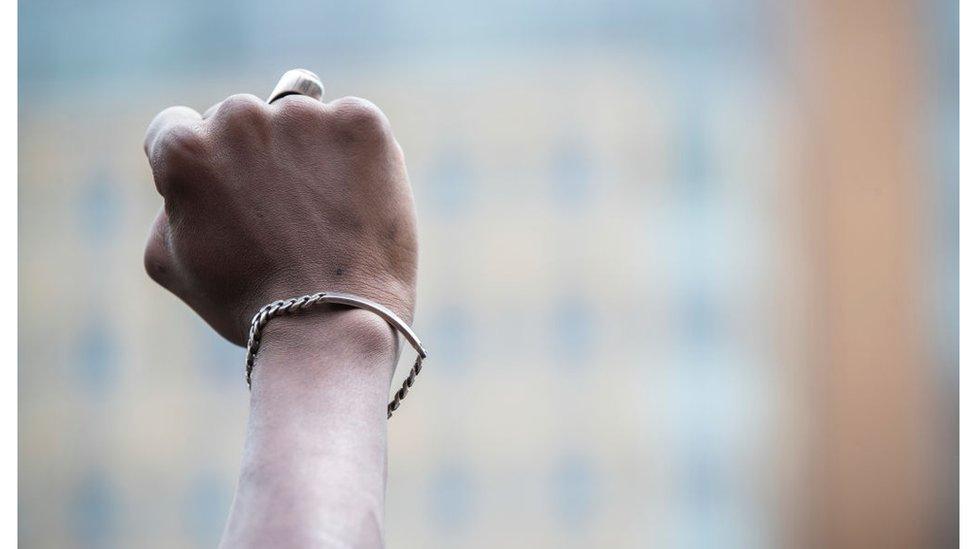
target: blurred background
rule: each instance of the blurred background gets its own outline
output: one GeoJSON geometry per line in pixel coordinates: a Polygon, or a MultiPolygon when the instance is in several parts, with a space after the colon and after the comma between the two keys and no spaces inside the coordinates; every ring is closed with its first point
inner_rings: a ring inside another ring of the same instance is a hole
{"type": "Polygon", "coordinates": [[[142,246],[159,203],[141,147],[144,129],[156,112],[174,103],[205,109],[233,92],[266,96],[284,70],[303,66],[323,76],[329,97],[364,95],[386,110],[407,157],[421,221],[420,299],[416,325],[432,355],[412,396],[392,422],[387,513],[388,547],[946,547],[958,544],[958,6],[951,1],[865,0],[672,0],[589,2],[334,2],[36,0],[19,4],[19,531],[24,547],[208,547],[218,542],[235,486],[247,409],[242,350],[220,339],[184,305],[150,282],[142,270],[142,246]]]}

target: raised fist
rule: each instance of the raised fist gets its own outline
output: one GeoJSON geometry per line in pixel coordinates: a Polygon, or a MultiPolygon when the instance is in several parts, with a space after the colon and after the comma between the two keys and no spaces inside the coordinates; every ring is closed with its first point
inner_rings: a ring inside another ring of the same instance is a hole
{"type": "Polygon", "coordinates": [[[158,114],[148,127],[144,145],[158,192],[164,197],[164,205],[151,231],[145,252],[145,268],[150,276],[189,305],[227,340],[244,345],[252,315],[267,302],[322,291],[354,293],[385,305],[409,323],[413,317],[417,262],[416,214],[403,156],[385,115],[372,103],[359,98],[345,98],[326,103],[295,94],[268,104],[251,95],[233,95],[201,115],[188,107],[171,107],[158,114]]]}

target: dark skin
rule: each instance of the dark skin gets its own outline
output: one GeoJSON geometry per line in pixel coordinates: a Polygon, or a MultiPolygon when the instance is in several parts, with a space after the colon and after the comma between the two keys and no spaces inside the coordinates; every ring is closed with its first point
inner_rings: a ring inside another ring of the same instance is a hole
{"type": "Polygon", "coordinates": [[[157,188],[165,201],[146,249],[145,267],[152,278],[185,301],[226,339],[243,346],[251,317],[264,303],[322,288],[358,294],[386,305],[409,323],[414,306],[417,257],[416,219],[402,152],[383,113],[371,103],[357,98],[344,98],[325,104],[304,96],[290,95],[270,105],[253,96],[236,94],[202,117],[187,107],[167,108],[149,125],[145,146],[157,188]]]}
{"type": "MultiPolygon", "coordinates": [[[[303,96],[287,96],[270,105],[253,96],[235,94],[201,115],[185,106],[166,109],[153,120],[146,133],[145,150],[164,205],[154,224],[145,250],[145,267],[151,278],[188,304],[221,335],[239,345],[245,344],[251,318],[260,307],[272,301],[320,291],[348,292],[383,304],[409,323],[413,317],[416,291],[417,245],[415,208],[401,150],[382,111],[365,100],[347,97],[325,104],[303,96]]],[[[240,480],[221,546],[230,547],[381,546],[386,466],[386,404],[398,349],[395,334],[378,316],[362,310],[325,306],[299,315],[274,319],[265,329],[252,380],[251,407],[240,480]]]]}

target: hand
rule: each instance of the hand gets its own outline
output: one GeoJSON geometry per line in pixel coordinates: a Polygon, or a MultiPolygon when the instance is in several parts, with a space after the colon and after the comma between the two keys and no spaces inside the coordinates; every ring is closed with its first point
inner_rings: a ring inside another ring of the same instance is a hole
{"type": "Polygon", "coordinates": [[[223,336],[236,344],[245,344],[251,318],[260,307],[271,301],[321,291],[338,291],[360,295],[385,305],[409,323],[413,317],[417,260],[416,214],[403,156],[384,114],[375,105],[359,98],[344,98],[325,104],[301,95],[286,96],[270,105],[251,95],[233,95],[202,115],[186,107],[172,107],[161,112],[148,127],[144,145],[156,186],[165,203],[152,228],[145,252],[145,267],[150,277],[183,300],[223,336]]]}

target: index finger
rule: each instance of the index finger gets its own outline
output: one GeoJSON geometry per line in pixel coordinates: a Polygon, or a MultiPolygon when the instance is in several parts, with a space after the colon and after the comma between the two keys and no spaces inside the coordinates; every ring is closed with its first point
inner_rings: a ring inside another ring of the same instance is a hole
{"type": "Polygon", "coordinates": [[[147,129],[144,141],[144,151],[148,158],[152,158],[152,152],[154,148],[159,141],[160,136],[178,126],[186,126],[197,127],[202,121],[202,116],[195,110],[185,106],[174,106],[161,111],[150,123],[147,129]]]}

